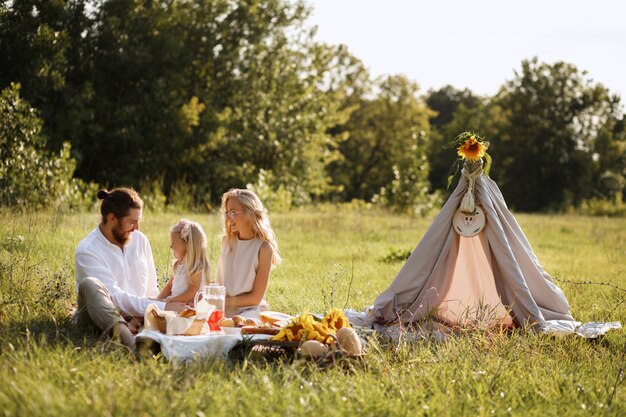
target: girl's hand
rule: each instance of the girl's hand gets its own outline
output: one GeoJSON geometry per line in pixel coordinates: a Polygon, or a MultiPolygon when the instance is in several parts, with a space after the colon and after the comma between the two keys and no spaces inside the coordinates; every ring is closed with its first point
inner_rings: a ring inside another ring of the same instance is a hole
{"type": "Polygon", "coordinates": [[[178,312],[187,309],[187,305],[185,303],[177,302],[167,302],[166,307],[165,305],[165,310],[176,311],[178,312]]]}

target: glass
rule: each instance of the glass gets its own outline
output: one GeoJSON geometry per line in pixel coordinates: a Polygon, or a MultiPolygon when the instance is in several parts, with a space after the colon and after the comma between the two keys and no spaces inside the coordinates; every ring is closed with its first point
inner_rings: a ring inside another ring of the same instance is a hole
{"type": "Polygon", "coordinates": [[[208,320],[209,326],[211,330],[221,330],[219,325],[219,321],[224,317],[225,301],[225,287],[217,284],[213,283],[209,285],[209,289],[207,297],[207,302],[212,305],[215,306],[215,310],[211,314],[208,320]]]}
{"type": "Polygon", "coordinates": [[[230,210],[225,212],[225,216],[230,220],[234,220],[234,218],[239,214],[243,212],[241,211],[236,211],[230,210]]]}
{"type": "Polygon", "coordinates": [[[203,286],[196,296],[195,303],[197,306],[198,302],[198,297],[202,297],[203,301],[214,307],[208,319],[209,327],[211,331],[220,331],[219,321],[224,317],[225,297],[225,287],[215,283],[212,283],[207,286],[203,286]]]}

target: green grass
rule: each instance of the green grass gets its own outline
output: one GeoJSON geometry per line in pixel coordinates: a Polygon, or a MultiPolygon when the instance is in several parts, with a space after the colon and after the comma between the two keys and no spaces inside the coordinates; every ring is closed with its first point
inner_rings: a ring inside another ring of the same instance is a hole
{"type": "MultiPolygon", "coordinates": [[[[613,331],[599,341],[525,334],[469,333],[441,343],[403,343],[395,345],[373,338],[364,362],[347,362],[321,371],[311,364],[296,362],[218,362],[209,360],[178,366],[159,360],[133,362],[118,345],[93,333],[82,333],[70,325],[67,312],[74,299],[73,253],[78,241],[96,225],[99,215],[92,213],[67,216],[44,213],[17,215],[4,211],[0,213],[0,415],[66,416],[115,415],[141,416],[282,415],[427,415],[438,416],[477,415],[625,415],[624,369],[625,331],[613,331]]],[[[387,287],[403,263],[383,261],[414,247],[433,219],[418,219],[371,210],[325,206],[271,216],[285,262],[272,274],[267,297],[273,309],[291,313],[307,310],[318,312],[345,305],[358,310],[373,302],[376,295],[387,287]]],[[[626,289],[626,219],[572,216],[521,215],[517,217],[543,265],[552,276],[558,277],[577,320],[626,321],[626,291],[603,285],[576,284],[566,281],[608,283],[626,289]]],[[[169,228],[180,216],[145,213],[142,228],[151,240],[162,286],[169,268],[169,228]]],[[[186,215],[202,224],[210,239],[210,252],[214,266],[219,252],[220,222],[216,215],[186,215]]]]}

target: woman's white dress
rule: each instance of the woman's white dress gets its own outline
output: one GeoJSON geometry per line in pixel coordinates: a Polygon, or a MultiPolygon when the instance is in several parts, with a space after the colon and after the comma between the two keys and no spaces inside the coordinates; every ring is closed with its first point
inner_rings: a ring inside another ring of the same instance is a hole
{"type": "MultiPolygon", "coordinates": [[[[259,251],[265,240],[260,239],[240,240],[238,238],[234,238],[229,241],[225,239],[222,246],[222,251],[218,262],[217,271],[217,282],[225,287],[227,296],[235,296],[252,291],[258,268],[259,262],[259,251]]],[[[260,312],[266,311],[269,307],[265,299],[264,293],[261,303],[255,306],[244,306],[226,310],[226,316],[240,315],[247,318],[258,318],[260,312]]]]}

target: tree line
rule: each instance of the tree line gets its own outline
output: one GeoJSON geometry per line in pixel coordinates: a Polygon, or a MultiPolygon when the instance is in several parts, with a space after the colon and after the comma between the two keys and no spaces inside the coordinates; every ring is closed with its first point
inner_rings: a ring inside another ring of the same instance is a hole
{"type": "Polygon", "coordinates": [[[490,175],[498,182],[509,205],[523,211],[561,210],[593,198],[622,200],[626,170],[626,130],[621,99],[570,63],[547,64],[531,58],[490,98],[450,86],[422,93],[415,82],[399,74],[373,79],[361,61],[343,46],[323,44],[315,39],[315,30],[306,23],[311,8],[305,3],[282,0],[202,1],[161,0],[17,0],[0,2],[0,87],[2,91],[0,137],[0,205],[46,205],[51,201],[73,203],[99,186],[129,185],[169,203],[195,207],[214,205],[228,188],[251,186],[268,200],[289,206],[321,201],[337,202],[363,200],[402,210],[423,210],[444,193],[448,168],[456,156],[440,148],[464,130],[475,130],[492,141],[490,151],[495,161],[490,175]]]}

